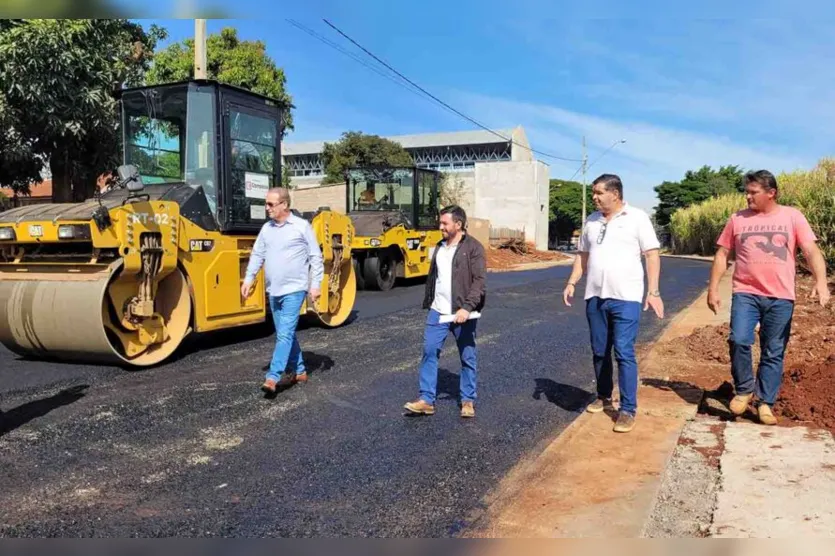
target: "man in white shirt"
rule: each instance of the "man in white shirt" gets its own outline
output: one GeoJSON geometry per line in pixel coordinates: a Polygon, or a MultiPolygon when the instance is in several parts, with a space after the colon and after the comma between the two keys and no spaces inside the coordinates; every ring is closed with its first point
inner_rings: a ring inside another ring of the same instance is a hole
{"type": "Polygon", "coordinates": [[[486,264],[484,249],[480,242],[466,233],[466,212],[458,206],[445,207],[441,212],[439,225],[443,239],[435,248],[426,285],[423,307],[429,311],[424,330],[424,346],[419,378],[420,398],[404,405],[409,414],[434,415],[439,356],[447,336],[451,331],[456,339],[462,367],[460,378],[461,416],[467,418],[474,416],[474,402],[476,398],[476,323],[485,302],[485,286],[486,264]]]}
{"type": "Polygon", "coordinates": [[[629,432],[634,426],[637,404],[638,371],[634,345],[638,334],[641,311],[641,303],[644,298],[644,272],[641,257],[646,256],[648,283],[644,311],[651,307],[659,318],[663,318],[664,306],[658,290],[660,271],[660,245],[649,217],[644,211],[628,205],[623,199],[623,187],[619,176],[604,173],[592,183],[593,202],[598,210],[590,215],[584,224],[573,269],[564,292],[564,303],[570,306],[576,284],[585,272],[587,276],[585,295],[586,307],[597,386],[597,400],[588,406],[587,411],[597,413],[612,405],[613,379],[612,348],[618,364],[618,378],[620,398],[619,414],[614,428],[615,432],[629,432]]]}

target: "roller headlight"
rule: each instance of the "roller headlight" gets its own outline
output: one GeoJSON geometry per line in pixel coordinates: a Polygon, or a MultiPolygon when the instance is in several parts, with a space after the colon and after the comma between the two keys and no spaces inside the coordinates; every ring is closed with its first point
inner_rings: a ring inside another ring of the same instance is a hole
{"type": "Polygon", "coordinates": [[[0,241],[12,241],[16,239],[15,230],[11,227],[0,227],[0,241]]]}
{"type": "Polygon", "coordinates": [[[60,225],[58,228],[58,238],[63,240],[70,239],[91,239],[89,225],[82,225],[72,224],[70,225],[60,225]]]}

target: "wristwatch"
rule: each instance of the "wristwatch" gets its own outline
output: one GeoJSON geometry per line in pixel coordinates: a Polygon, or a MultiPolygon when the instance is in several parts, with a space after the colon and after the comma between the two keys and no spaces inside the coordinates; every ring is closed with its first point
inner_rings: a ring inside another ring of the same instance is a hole
{"type": "Polygon", "coordinates": [[[648,296],[659,297],[660,297],[660,291],[656,290],[654,291],[648,292],[648,296]]]}

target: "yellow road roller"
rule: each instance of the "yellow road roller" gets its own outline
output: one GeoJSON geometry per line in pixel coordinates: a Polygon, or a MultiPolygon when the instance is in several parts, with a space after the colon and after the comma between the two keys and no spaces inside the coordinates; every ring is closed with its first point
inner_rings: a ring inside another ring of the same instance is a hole
{"type": "MultiPolygon", "coordinates": [[[[91,200],[82,203],[30,205],[0,213],[0,341],[13,352],[35,358],[90,361],[142,367],[166,361],[190,332],[207,332],[263,322],[268,314],[263,270],[258,275],[255,294],[245,299],[239,293],[256,236],[266,220],[265,200],[268,189],[280,183],[280,136],[284,108],[280,102],[239,88],[206,80],[192,80],[156,86],[125,89],[118,92],[124,148],[118,183],[91,200]]],[[[352,263],[353,224],[347,216],[326,210],[301,215],[311,222],[324,257],[325,272],[318,302],[302,306],[302,314],[312,314],[326,327],[338,327],[350,316],[356,296],[356,280],[352,263]]]]}
{"type": "Polygon", "coordinates": [[[416,278],[428,276],[433,250],[442,237],[439,227],[439,190],[440,172],[414,167],[370,166],[348,168],[345,173],[347,202],[347,210],[356,231],[352,247],[357,284],[360,289],[390,290],[394,286],[396,278],[416,278]]]}

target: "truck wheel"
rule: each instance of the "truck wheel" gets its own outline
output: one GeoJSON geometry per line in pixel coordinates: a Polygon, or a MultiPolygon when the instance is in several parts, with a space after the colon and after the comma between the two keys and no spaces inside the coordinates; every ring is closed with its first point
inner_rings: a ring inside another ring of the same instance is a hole
{"type": "Polygon", "coordinates": [[[362,266],[362,261],[354,257],[352,262],[356,278],[357,288],[359,290],[363,290],[367,289],[367,286],[362,266]]]}
{"type": "Polygon", "coordinates": [[[390,290],[394,285],[396,277],[396,260],[387,251],[380,251],[375,254],[367,256],[364,262],[364,275],[366,287],[386,291],[390,290]]]}

